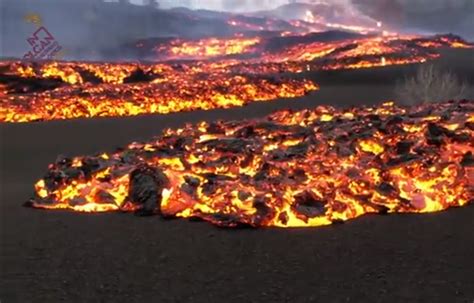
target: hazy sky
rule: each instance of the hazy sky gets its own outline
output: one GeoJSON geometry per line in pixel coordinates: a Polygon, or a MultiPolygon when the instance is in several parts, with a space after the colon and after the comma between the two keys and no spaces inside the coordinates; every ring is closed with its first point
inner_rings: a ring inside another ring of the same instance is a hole
{"type": "MultiPolygon", "coordinates": [[[[256,8],[260,9],[265,8],[274,8],[289,2],[288,0],[240,0],[243,4],[238,8],[242,10],[256,8]]],[[[212,9],[221,10],[225,8],[222,3],[227,1],[225,0],[190,0],[194,8],[212,9]]],[[[164,4],[163,6],[167,7],[171,5],[174,6],[182,6],[181,1],[179,0],[160,0],[160,2],[164,4]]],[[[138,4],[143,4],[144,0],[129,0],[133,3],[138,4]]],[[[237,2],[236,0],[228,2],[237,2]]],[[[304,3],[304,0],[299,1],[304,3]]],[[[331,0],[334,1],[340,1],[338,0],[331,0]]]]}
{"type": "MultiPolygon", "coordinates": [[[[344,7],[350,8],[354,7],[353,3],[362,4],[362,14],[368,14],[374,18],[378,17],[393,25],[398,25],[407,30],[422,31],[420,32],[427,33],[451,32],[460,34],[470,39],[474,39],[474,0],[318,0],[298,0],[298,2],[322,2],[343,4],[344,7]],[[410,19],[402,19],[404,15],[410,16],[410,19]],[[448,10],[442,8],[446,6],[448,10]]],[[[198,8],[222,11],[231,8],[235,11],[254,11],[274,8],[289,2],[288,0],[159,0],[164,8],[168,8],[171,6],[183,6],[183,3],[192,3],[191,8],[198,8]],[[222,5],[225,1],[229,5],[222,5]]],[[[143,4],[143,0],[129,0],[136,4],[143,4]]]]}

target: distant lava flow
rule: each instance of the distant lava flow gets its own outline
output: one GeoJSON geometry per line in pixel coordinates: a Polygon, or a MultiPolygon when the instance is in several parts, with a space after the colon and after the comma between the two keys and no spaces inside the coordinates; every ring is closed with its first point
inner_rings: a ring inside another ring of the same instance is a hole
{"type": "Polygon", "coordinates": [[[280,98],[296,98],[318,89],[317,85],[304,77],[292,77],[291,74],[322,70],[363,68],[425,62],[439,56],[436,49],[440,47],[471,47],[460,38],[450,35],[427,38],[390,36],[383,37],[358,35],[337,32],[292,36],[212,38],[195,41],[168,40],[157,45],[149,41],[141,41],[132,47],[140,52],[140,58],[150,56],[158,56],[159,63],[96,63],[74,62],[18,62],[6,61],[0,62],[0,122],[23,122],[79,118],[125,116],[155,113],[165,113],[243,106],[251,102],[274,100],[280,98]]]}
{"type": "Polygon", "coordinates": [[[9,85],[3,86],[4,92],[0,100],[0,121],[13,122],[22,122],[90,117],[131,116],[150,113],[166,113],[242,106],[250,102],[265,101],[281,98],[292,98],[302,96],[319,88],[310,81],[277,77],[232,74],[218,71],[217,65],[208,65],[209,69],[215,68],[213,73],[207,73],[202,65],[168,65],[160,64],[152,65],[124,64],[54,63],[41,64],[13,63],[8,68],[15,70],[18,74],[8,76],[9,85]],[[33,89],[37,91],[28,94],[33,89]],[[45,91],[38,92],[41,88],[45,91]]]}
{"type": "Polygon", "coordinates": [[[46,209],[67,209],[85,212],[127,211],[144,215],[159,214],[164,217],[200,218],[220,226],[232,227],[240,225],[290,227],[320,226],[348,220],[370,213],[422,213],[439,211],[452,207],[464,206],[474,201],[474,101],[458,101],[404,108],[387,103],[378,107],[337,110],[331,107],[323,107],[295,112],[281,111],[259,120],[205,123],[167,130],[159,137],[144,143],[134,143],[113,153],[86,157],[62,158],[51,164],[45,177],[36,183],[36,196],[26,205],[46,209]]]}
{"type": "Polygon", "coordinates": [[[241,58],[243,54],[246,60],[253,59],[257,62],[306,61],[311,61],[317,58],[333,59],[352,58],[356,60],[362,56],[375,56],[379,55],[384,56],[394,55],[412,57],[412,62],[420,62],[413,58],[417,56],[427,59],[434,54],[430,50],[442,47],[463,48],[473,47],[468,43],[455,35],[442,35],[430,37],[407,36],[392,34],[382,35],[370,34],[364,35],[334,31],[321,33],[307,33],[299,35],[290,34],[283,32],[278,35],[274,33],[258,36],[241,36],[221,38],[207,38],[186,41],[181,39],[158,41],[151,39],[138,41],[132,48],[139,53],[140,57],[146,57],[159,60],[201,60],[231,58],[241,58]]]}
{"type": "Polygon", "coordinates": [[[250,38],[236,37],[234,38],[225,38],[221,39],[213,38],[204,39],[196,41],[189,41],[173,40],[168,46],[160,46],[154,50],[158,53],[164,53],[167,59],[200,59],[204,57],[206,58],[220,56],[243,54],[254,51],[253,46],[257,45],[262,41],[258,38],[250,38]]]}

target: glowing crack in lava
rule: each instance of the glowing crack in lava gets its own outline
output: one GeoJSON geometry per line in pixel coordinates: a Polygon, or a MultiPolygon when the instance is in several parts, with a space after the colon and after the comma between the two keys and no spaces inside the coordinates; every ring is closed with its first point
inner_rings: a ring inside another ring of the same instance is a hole
{"type": "Polygon", "coordinates": [[[387,103],[377,107],[338,110],[328,106],[294,112],[287,110],[274,113],[263,119],[225,122],[202,123],[164,131],[161,136],[144,143],[134,143],[113,153],[84,157],[58,159],[56,163],[50,165],[45,177],[36,183],[36,196],[26,205],[47,209],[67,209],[84,212],[127,211],[143,214],[159,214],[165,217],[200,218],[218,225],[231,227],[240,225],[290,227],[320,226],[347,220],[371,213],[427,213],[474,203],[474,101],[458,101],[404,108],[387,103]]]}

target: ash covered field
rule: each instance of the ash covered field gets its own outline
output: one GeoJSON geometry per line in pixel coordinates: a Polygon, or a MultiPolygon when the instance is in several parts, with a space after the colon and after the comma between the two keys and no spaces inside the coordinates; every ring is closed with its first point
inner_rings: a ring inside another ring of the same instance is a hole
{"type": "Polygon", "coordinates": [[[122,60],[120,56],[105,62],[83,60],[23,62],[12,58],[1,62],[0,97],[2,244],[1,300],[7,302],[157,302],[289,302],[367,302],[388,301],[471,302],[474,298],[472,275],[474,248],[470,231],[474,228],[472,200],[472,142],[474,66],[468,63],[474,54],[470,43],[455,35],[405,36],[382,34],[371,20],[343,26],[351,33],[307,34],[314,30],[334,30],[335,24],[304,11],[301,21],[274,22],[237,15],[219,17],[220,22],[236,32],[246,27],[247,35],[168,39],[141,39],[121,46],[122,51],[141,60],[122,60]],[[426,62],[466,80],[462,100],[404,108],[385,103],[400,98],[397,87],[408,77],[416,76],[420,66],[426,62]],[[171,182],[150,205],[148,191],[135,193],[131,182],[118,182],[125,176],[146,184],[155,167],[171,182]],[[333,163],[331,176],[319,176],[323,163],[333,163]],[[104,166],[90,166],[90,159],[108,160],[104,166]],[[246,142],[246,148],[231,146],[237,137],[246,142]],[[352,165],[360,171],[336,169],[333,164],[345,169],[352,165]],[[351,137],[350,128],[363,133],[351,137]],[[253,162],[242,164],[253,153],[253,162]],[[172,135],[181,136],[178,145],[172,135]],[[166,190],[172,192],[163,203],[166,190]]]}

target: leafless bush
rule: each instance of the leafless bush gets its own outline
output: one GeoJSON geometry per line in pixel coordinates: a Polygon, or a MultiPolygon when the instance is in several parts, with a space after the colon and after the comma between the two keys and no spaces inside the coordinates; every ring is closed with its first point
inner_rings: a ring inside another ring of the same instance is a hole
{"type": "Polygon", "coordinates": [[[410,105],[422,104],[427,103],[432,103],[450,100],[457,100],[467,98],[467,88],[466,84],[462,82],[451,72],[443,71],[431,64],[424,64],[419,67],[415,76],[408,78],[397,86],[396,90],[396,94],[399,102],[410,105]]]}

